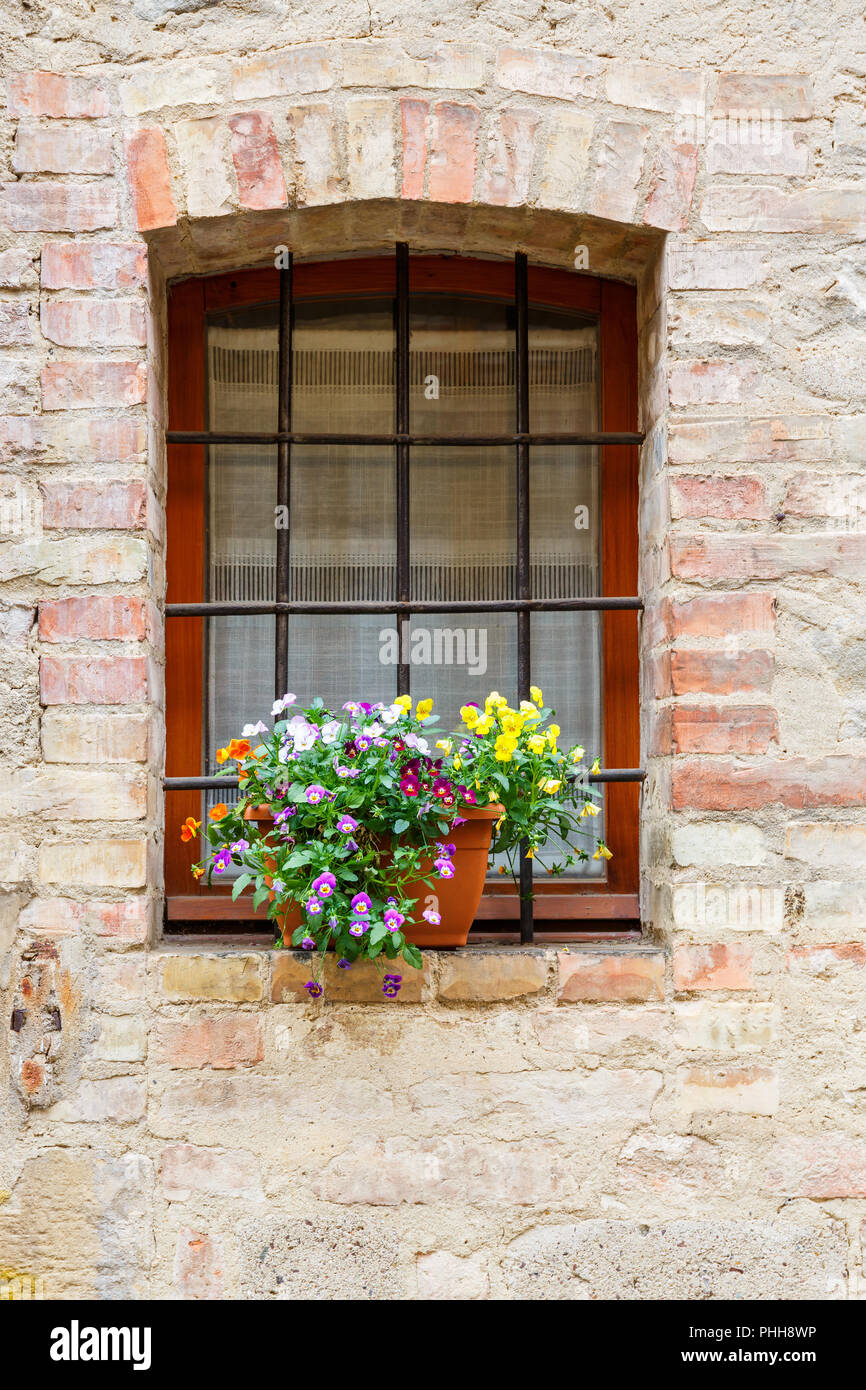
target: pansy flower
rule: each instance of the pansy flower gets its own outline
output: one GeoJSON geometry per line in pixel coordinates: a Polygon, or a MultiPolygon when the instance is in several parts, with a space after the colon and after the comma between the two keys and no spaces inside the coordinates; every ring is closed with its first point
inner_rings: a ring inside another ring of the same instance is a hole
{"type": "Polygon", "coordinates": [[[385,910],[383,917],[384,923],[390,933],[396,932],[402,925],[405,920],[404,915],[399,912],[395,907],[390,907],[385,910]]]}
{"type": "Polygon", "coordinates": [[[406,773],[402,778],[400,784],[400,789],[404,796],[415,798],[419,795],[420,788],[420,784],[417,777],[411,773],[406,773]]]}
{"type": "Polygon", "coordinates": [[[222,873],[231,863],[231,851],[230,847],[226,846],[216,852],[214,856],[213,866],[215,873],[222,873]]]}
{"type": "Polygon", "coordinates": [[[444,879],[449,880],[453,878],[455,873],[454,865],[447,859],[441,858],[436,860],[434,866],[438,872],[439,876],[444,879]]]}
{"type": "Polygon", "coordinates": [[[200,827],[201,823],[191,816],[183,822],[181,829],[181,841],[187,842],[195,837],[200,827]]]}
{"type": "Polygon", "coordinates": [[[306,950],[310,950],[314,949],[316,944],[314,939],[309,936],[305,936],[300,943],[302,949],[306,950]]]}
{"type": "Polygon", "coordinates": [[[349,929],[349,934],[356,938],[364,935],[370,924],[366,921],[353,919],[349,929]]]}
{"type": "Polygon", "coordinates": [[[304,987],[308,992],[311,998],[320,998],[323,993],[323,987],[317,982],[312,980],[305,983],[304,987]]]}
{"type": "Polygon", "coordinates": [[[430,924],[437,925],[441,923],[441,914],[436,910],[432,908],[427,908],[422,913],[423,918],[430,924]]]}
{"type": "Polygon", "coordinates": [[[351,899],[351,908],[356,916],[369,916],[372,906],[371,900],[365,892],[360,892],[351,899]]]}
{"type": "Polygon", "coordinates": [[[322,872],[313,882],[311,886],[312,892],[320,898],[328,898],[332,896],[336,885],[336,878],[331,872],[322,872]]]}
{"type": "Polygon", "coordinates": [[[311,805],[317,805],[323,800],[327,799],[327,790],[322,786],[318,784],[313,784],[307,788],[305,795],[307,802],[311,805]]]}
{"type": "Polygon", "coordinates": [[[224,803],[221,802],[212,807],[209,813],[209,818],[214,821],[217,821],[223,818],[228,812],[228,806],[224,803]]]}
{"type": "Polygon", "coordinates": [[[322,904],[319,898],[309,898],[305,904],[305,908],[308,915],[315,916],[321,914],[322,910],[322,904]]]}
{"type": "Polygon", "coordinates": [[[337,829],[340,833],[348,835],[352,833],[358,826],[358,822],[353,819],[350,815],[344,813],[339,819],[337,823],[337,829]]]}

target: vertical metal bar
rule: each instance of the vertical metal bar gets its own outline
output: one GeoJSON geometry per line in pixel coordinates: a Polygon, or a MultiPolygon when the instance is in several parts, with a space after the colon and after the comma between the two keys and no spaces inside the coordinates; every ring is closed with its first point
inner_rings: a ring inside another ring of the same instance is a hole
{"type": "MultiPolygon", "coordinates": [[[[529,381],[528,268],[526,254],[517,252],[515,256],[515,370],[517,434],[529,433],[529,381]]],[[[530,599],[530,459],[528,441],[522,440],[516,444],[517,562],[517,598],[530,599]]],[[[528,944],[534,940],[532,862],[528,857],[529,843],[523,840],[520,855],[520,943],[528,944]]],[[[528,700],[531,675],[530,612],[523,610],[517,613],[517,630],[518,700],[528,700]]]]}
{"type": "MultiPolygon", "coordinates": [[[[396,433],[406,435],[409,431],[410,362],[409,353],[409,249],[407,243],[396,243],[396,291],[395,314],[396,354],[396,433]]],[[[409,532],[410,510],[410,447],[407,441],[397,441],[396,449],[397,596],[400,602],[408,602],[410,597],[410,537],[409,532]]],[[[410,669],[404,648],[402,619],[398,614],[397,623],[399,638],[398,694],[409,694],[410,669]]]]}
{"type": "MultiPolygon", "coordinates": [[[[292,345],[293,313],[293,255],[288,253],[288,266],[280,268],[279,324],[278,331],[278,431],[290,432],[292,416],[293,356],[292,345]]],[[[282,510],[276,515],[279,523],[276,533],[276,602],[288,602],[290,598],[290,480],[291,444],[283,439],[277,446],[277,504],[282,510]]],[[[286,693],[288,683],[288,632],[289,616],[287,612],[277,612],[275,619],[275,699],[286,693]]]]}

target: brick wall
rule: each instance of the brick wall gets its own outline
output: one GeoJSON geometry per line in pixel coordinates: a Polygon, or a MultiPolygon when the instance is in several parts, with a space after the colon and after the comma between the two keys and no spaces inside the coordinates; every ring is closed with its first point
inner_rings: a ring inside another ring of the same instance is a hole
{"type": "Polygon", "coordinates": [[[514,35],[468,16],[460,43],[428,40],[424,20],[401,39],[326,39],[327,19],[307,17],[291,47],[228,14],[143,0],[129,21],[123,53],[96,43],[97,16],[54,42],[10,34],[0,200],[0,636],[5,654],[0,696],[7,846],[0,872],[0,985],[4,997],[0,1142],[0,1267],[45,1277],[49,1293],[131,1296],[633,1297],[839,1296],[857,1285],[866,1185],[860,1021],[865,1000],[866,694],[863,288],[857,248],[866,228],[864,120],[828,39],[768,36],[727,57],[724,6],[712,33],[620,26],[619,42],[568,21],[553,48],[533,24],[514,35]],[[360,975],[332,980],[324,1005],[302,999],[293,956],[171,949],[160,942],[164,498],[165,279],[267,262],[281,243],[316,256],[388,248],[400,236],[416,248],[510,255],[517,245],[538,262],[567,268],[585,245],[591,272],[636,280],[640,302],[642,679],[645,788],[642,822],[644,945],[432,954],[396,1004],[373,1002],[360,975]]]}

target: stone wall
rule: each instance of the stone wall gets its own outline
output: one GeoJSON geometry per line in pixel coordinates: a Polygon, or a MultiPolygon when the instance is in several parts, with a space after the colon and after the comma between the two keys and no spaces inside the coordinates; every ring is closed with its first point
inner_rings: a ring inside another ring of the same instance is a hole
{"type": "Polygon", "coordinates": [[[861,1227],[866,1228],[864,1101],[866,703],[864,273],[866,130],[860,69],[836,47],[846,16],[725,5],[668,18],[629,5],[506,13],[507,7],[273,7],[140,0],[115,24],[105,5],[6,8],[7,103],[0,119],[0,641],[0,749],[6,832],[0,875],[0,1276],[44,1279],[47,1296],[318,1297],[846,1297],[862,1289],[861,1227]],[[276,244],[318,256],[387,249],[400,236],[415,248],[512,255],[567,269],[585,245],[591,272],[637,282],[640,320],[642,681],[644,942],[431,955],[397,1002],[381,1001],[359,975],[332,981],[322,1005],[300,997],[294,956],[176,946],[161,939],[165,286],[168,278],[270,262],[276,244]]]}

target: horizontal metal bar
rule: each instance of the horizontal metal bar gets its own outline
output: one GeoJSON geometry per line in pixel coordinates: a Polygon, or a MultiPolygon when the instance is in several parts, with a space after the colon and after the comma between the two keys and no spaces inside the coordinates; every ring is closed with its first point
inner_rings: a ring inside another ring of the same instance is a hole
{"type": "Polygon", "coordinates": [[[642,610],[644,605],[640,598],[632,596],[598,596],[566,599],[533,599],[458,601],[419,600],[413,601],[386,600],[347,602],[232,602],[216,601],[166,604],[165,617],[208,617],[273,615],[282,612],[311,615],[340,615],[438,613],[480,613],[603,611],[614,610],[642,610]]]}
{"type": "MultiPolygon", "coordinates": [[[[165,790],[175,791],[180,790],[192,790],[237,789],[239,785],[238,777],[193,776],[187,777],[166,777],[162,779],[165,790]]],[[[588,780],[594,783],[623,782],[627,783],[644,781],[647,775],[645,769],[632,768],[603,770],[596,774],[590,774],[588,780]]]]}
{"type": "Polygon", "coordinates": [[[595,432],[515,433],[488,435],[427,435],[395,432],[370,434],[313,434],[288,431],[257,432],[167,431],[165,437],[168,444],[192,445],[197,444],[243,444],[274,445],[281,442],[303,445],[388,445],[404,444],[424,446],[485,446],[489,447],[508,446],[525,443],[531,446],[546,445],[640,445],[645,439],[644,432],[595,432]]]}

